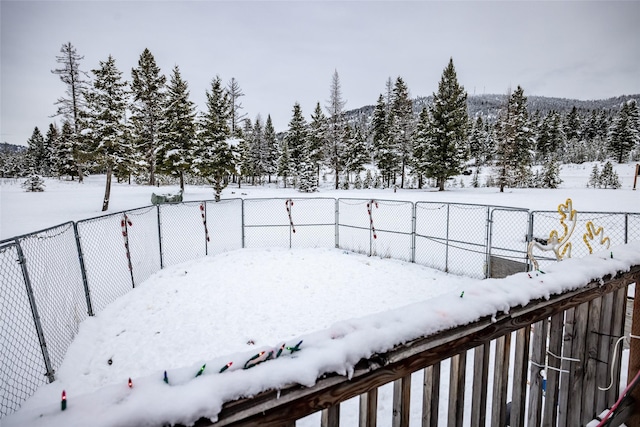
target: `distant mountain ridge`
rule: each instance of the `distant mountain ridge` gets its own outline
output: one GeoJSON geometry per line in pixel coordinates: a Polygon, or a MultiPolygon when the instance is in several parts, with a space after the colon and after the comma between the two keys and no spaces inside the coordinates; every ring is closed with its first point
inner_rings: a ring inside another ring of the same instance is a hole
{"type": "MultiPolygon", "coordinates": [[[[583,115],[594,110],[600,111],[604,110],[617,111],[623,102],[633,99],[640,101],[640,94],[626,95],[599,100],[583,100],[538,96],[527,96],[527,108],[530,114],[538,111],[542,116],[553,110],[562,113],[569,113],[574,106],[583,115]]],[[[480,115],[487,117],[496,117],[500,109],[506,105],[507,99],[507,94],[485,94],[481,95],[468,95],[467,101],[469,117],[480,115]]],[[[350,122],[361,120],[363,116],[370,117],[375,109],[375,105],[367,105],[362,107],[346,111],[345,115],[350,122]]],[[[417,115],[424,106],[428,106],[432,102],[433,96],[414,98],[414,111],[417,115]]]]}

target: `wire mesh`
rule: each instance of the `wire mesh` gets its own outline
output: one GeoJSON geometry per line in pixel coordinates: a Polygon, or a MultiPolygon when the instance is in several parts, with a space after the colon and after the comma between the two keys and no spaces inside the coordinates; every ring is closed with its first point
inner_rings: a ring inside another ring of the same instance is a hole
{"type": "Polygon", "coordinates": [[[447,251],[448,255],[448,271],[454,274],[465,275],[470,277],[481,278],[486,277],[486,264],[488,245],[487,236],[487,229],[489,222],[489,207],[480,205],[450,204],[449,206],[447,251]]]}
{"type": "Polygon", "coordinates": [[[291,199],[246,199],[244,202],[244,215],[243,219],[244,225],[244,242],[246,248],[267,247],[281,247],[290,248],[292,244],[293,229],[291,225],[293,215],[292,210],[291,199]]]}
{"type": "Polygon", "coordinates": [[[201,204],[204,208],[204,202],[186,202],[177,204],[164,204],[159,206],[160,212],[160,225],[162,241],[162,260],[165,267],[177,264],[186,261],[204,257],[207,253],[207,243],[204,223],[202,217],[202,213],[201,204]]]}
{"type": "Polygon", "coordinates": [[[136,286],[140,284],[161,268],[160,263],[159,235],[158,218],[158,211],[156,206],[153,206],[125,212],[129,221],[127,227],[128,241],[129,245],[134,282],[136,286]]]}
{"type": "Polygon", "coordinates": [[[627,219],[627,242],[636,242],[640,241],[640,213],[629,213],[627,219]]]}
{"type": "MultiPolygon", "coordinates": [[[[81,221],[77,223],[80,245],[83,255],[88,285],[94,314],[98,313],[117,298],[127,293],[133,288],[132,273],[129,269],[129,262],[123,234],[122,222],[124,218],[124,213],[120,213],[81,221]]],[[[131,233],[137,225],[132,222],[131,233]]]]}
{"type": "Polygon", "coordinates": [[[18,255],[16,244],[6,244],[0,247],[0,274],[2,281],[0,288],[0,311],[2,318],[0,325],[0,418],[13,413],[42,385],[46,383],[46,369],[32,314],[18,255]]]}
{"type": "Polygon", "coordinates": [[[412,261],[413,206],[412,202],[399,201],[362,199],[338,199],[339,219],[339,247],[353,251],[370,255],[403,260],[412,261]]]}
{"type": "Polygon", "coordinates": [[[445,203],[423,202],[417,202],[415,206],[416,226],[415,235],[415,262],[419,264],[423,265],[443,271],[448,271],[447,256],[448,217],[449,211],[449,205],[445,203]]]}
{"type": "Polygon", "coordinates": [[[242,199],[228,199],[217,202],[208,201],[205,205],[206,222],[208,233],[210,238],[208,242],[208,254],[212,255],[242,248],[242,199]]]}
{"type": "MultiPolygon", "coordinates": [[[[525,271],[528,263],[527,252],[528,241],[529,221],[530,218],[528,210],[501,208],[493,208],[491,211],[489,251],[490,257],[496,257],[510,261],[517,262],[523,264],[522,271],[525,271]]],[[[492,263],[492,258],[488,261],[492,263]]]]}
{"type": "Polygon", "coordinates": [[[335,199],[317,198],[301,198],[299,199],[291,199],[289,206],[289,212],[291,216],[292,231],[291,238],[291,247],[298,248],[314,247],[335,248],[335,199]]]}
{"type": "MultiPolygon", "coordinates": [[[[570,242],[570,249],[561,246],[559,252],[565,252],[564,257],[580,258],[590,254],[589,245],[593,252],[608,251],[607,244],[601,245],[601,237],[609,237],[609,246],[614,246],[624,244],[628,238],[627,221],[627,214],[623,213],[589,212],[577,212],[575,222],[568,217],[561,222],[562,216],[556,211],[535,211],[531,213],[533,222],[532,233],[532,239],[542,246],[548,243],[551,231],[555,230],[563,242],[570,242]],[[603,233],[595,234],[601,226],[603,233]],[[566,232],[563,223],[567,227],[566,232]],[[587,223],[591,223],[588,229],[587,223]],[[588,235],[591,229],[591,236],[588,235]]],[[[554,253],[550,251],[545,251],[537,245],[532,251],[541,268],[556,261],[554,253]]]]}
{"type": "Polygon", "coordinates": [[[67,350],[78,332],[80,323],[88,316],[87,302],[80,268],[73,224],[72,222],[22,237],[18,240],[22,248],[46,343],[53,369],[57,370],[61,365],[67,350]]]}

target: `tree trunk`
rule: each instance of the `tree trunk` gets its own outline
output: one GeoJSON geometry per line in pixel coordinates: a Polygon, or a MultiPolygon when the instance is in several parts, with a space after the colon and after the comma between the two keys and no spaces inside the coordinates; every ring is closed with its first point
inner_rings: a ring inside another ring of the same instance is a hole
{"type": "Polygon", "coordinates": [[[183,194],[184,192],[184,172],[182,171],[180,171],[180,189],[183,194]]]}
{"type": "Polygon", "coordinates": [[[405,172],[405,161],[403,158],[402,165],[401,183],[401,184],[400,188],[404,188],[405,172]]]}
{"type": "Polygon", "coordinates": [[[102,211],[105,212],[104,211],[108,210],[109,206],[110,193],[111,189],[112,169],[111,165],[107,166],[106,176],[106,180],[105,193],[103,201],[102,211]]]}
{"type": "Polygon", "coordinates": [[[440,177],[436,180],[438,180],[439,191],[445,191],[444,185],[445,187],[445,181],[444,177],[440,177]]]}

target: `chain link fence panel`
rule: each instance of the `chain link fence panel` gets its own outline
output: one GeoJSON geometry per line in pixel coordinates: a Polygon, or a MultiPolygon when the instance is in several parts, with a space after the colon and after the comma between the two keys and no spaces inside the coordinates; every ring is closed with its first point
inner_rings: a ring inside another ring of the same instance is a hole
{"type": "MultiPolygon", "coordinates": [[[[542,246],[548,243],[550,233],[554,230],[558,233],[558,237],[568,236],[563,238],[563,242],[570,242],[570,248],[565,249],[564,245],[560,247],[559,254],[565,253],[564,257],[580,258],[590,254],[589,245],[593,252],[606,251],[608,246],[599,244],[602,237],[608,237],[611,247],[627,243],[629,231],[627,227],[628,214],[622,213],[592,212],[585,212],[577,211],[575,223],[567,216],[563,221],[567,228],[566,233],[562,221],[562,217],[559,212],[547,211],[535,211],[531,213],[532,219],[532,239],[542,246]],[[601,226],[603,231],[596,235],[601,226]]],[[[532,252],[541,269],[546,265],[556,261],[553,251],[545,251],[536,245],[532,252]]]]}
{"type": "Polygon", "coordinates": [[[338,240],[340,248],[373,256],[398,259],[411,262],[413,258],[413,203],[402,201],[355,199],[338,199],[338,240]]]}
{"type": "Polygon", "coordinates": [[[445,203],[425,202],[416,202],[415,207],[415,262],[422,265],[442,271],[447,271],[448,267],[447,258],[448,258],[447,249],[448,227],[449,205],[445,203]]]}
{"type": "Polygon", "coordinates": [[[448,272],[459,275],[464,275],[476,278],[486,278],[488,243],[488,231],[490,207],[481,205],[449,204],[449,217],[447,246],[448,262],[448,272]]]}
{"type": "Polygon", "coordinates": [[[158,210],[156,205],[125,212],[130,222],[127,226],[127,230],[133,277],[134,284],[137,286],[146,280],[153,274],[161,269],[159,238],[158,210]]]}
{"type": "Polygon", "coordinates": [[[174,265],[187,261],[207,256],[207,236],[204,221],[205,202],[185,202],[177,204],[165,204],[159,205],[161,234],[162,262],[163,267],[174,265]]]}
{"type": "Polygon", "coordinates": [[[0,311],[2,318],[0,325],[0,418],[13,413],[19,409],[23,402],[31,396],[41,386],[47,383],[47,370],[44,361],[21,267],[16,243],[1,243],[0,248],[0,274],[2,282],[0,288],[0,311]]]}
{"type": "Polygon", "coordinates": [[[320,247],[325,248],[335,248],[335,217],[336,203],[335,199],[317,198],[300,198],[298,199],[291,199],[289,206],[289,212],[291,216],[292,230],[296,231],[292,234],[291,247],[296,248],[320,247]]]}
{"type": "Polygon", "coordinates": [[[68,349],[78,332],[80,323],[88,316],[87,301],[78,254],[73,223],[71,222],[62,225],[18,238],[24,254],[26,265],[51,363],[54,370],[59,368],[68,349]]]}
{"type": "MultiPolygon", "coordinates": [[[[133,287],[133,274],[129,267],[130,263],[123,233],[123,222],[125,218],[125,213],[118,213],[77,222],[77,228],[79,236],[80,246],[83,256],[88,286],[94,314],[98,313],[116,299],[130,291],[133,287]]],[[[127,233],[137,225],[132,222],[132,226],[127,225],[127,233]]]]}
{"type": "Polygon", "coordinates": [[[627,217],[627,242],[640,242],[640,213],[629,213],[627,217]]]}
{"type": "Polygon", "coordinates": [[[503,275],[491,274],[491,271],[498,267],[499,263],[505,265],[508,273],[523,271],[527,271],[529,265],[527,254],[530,215],[528,210],[507,208],[492,208],[491,213],[489,244],[489,268],[488,277],[498,277],[503,275]]]}
{"type": "Polygon", "coordinates": [[[227,199],[217,202],[213,201],[209,201],[204,204],[205,208],[205,215],[207,230],[209,237],[207,254],[212,255],[242,248],[242,211],[243,213],[242,199],[227,199]]]}

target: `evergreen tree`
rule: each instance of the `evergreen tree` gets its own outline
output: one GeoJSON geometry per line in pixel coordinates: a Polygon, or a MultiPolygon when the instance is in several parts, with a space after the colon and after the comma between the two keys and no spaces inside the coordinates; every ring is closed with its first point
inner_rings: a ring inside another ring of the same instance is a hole
{"type": "Polygon", "coordinates": [[[33,174],[27,178],[21,185],[27,192],[43,192],[45,186],[44,181],[41,176],[37,174],[33,174]]]}
{"type": "Polygon", "coordinates": [[[402,78],[398,77],[394,85],[390,117],[390,134],[393,140],[393,145],[398,155],[400,162],[401,183],[400,187],[404,188],[406,172],[406,167],[411,164],[413,153],[413,130],[414,126],[412,101],[409,96],[408,88],[402,78]]]}
{"type": "Polygon", "coordinates": [[[284,188],[288,187],[287,186],[287,181],[294,173],[295,168],[292,162],[288,147],[288,143],[285,137],[281,142],[279,148],[278,171],[277,169],[278,176],[282,176],[284,188]]]}
{"type": "Polygon", "coordinates": [[[609,149],[612,155],[617,159],[618,163],[623,163],[627,161],[629,153],[640,141],[640,126],[638,108],[635,100],[630,100],[622,104],[622,105],[613,123],[609,137],[609,149]]]}
{"type": "Polygon", "coordinates": [[[72,178],[78,174],[75,151],[77,145],[75,141],[75,135],[72,124],[68,121],[64,121],[61,130],[55,152],[56,164],[57,173],[58,177],[65,176],[69,176],[72,178]]]}
{"type": "MultiPolygon", "coordinates": [[[[540,178],[539,187],[544,188],[556,189],[563,182],[560,178],[560,167],[556,158],[552,157],[550,160],[543,165],[543,169],[540,178]]],[[[535,182],[538,183],[537,179],[535,182]]]]}
{"type": "Polygon", "coordinates": [[[160,128],[157,152],[157,163],[159,172],[175,175],[179,177],[181,191],[184,192],[184,176],[191,168],[193,149],[195,144],[196,134],[196,117],[195,104],[189,100],[188,83],[182,79],[178,66],[176,65],[173,70],[168,86],[167,84],[164,111],[164,119],[160,128]]]}
{"type": "Polygon", "coordinates": [[[47,133],[44,140],[44,148],[43,171],[44,176],[52,176],[52,174],[56,172],[57,159],[54,157],[56,152],[56,147],[58,142],[59,132],[55,124],[51,123],[49,126],[47,133]]]}
{"type": "Polygon", "coordinates": [[[242,91],[238,82],[233,76],[228,83],[226,89],[229,98],[230,106],[230,112],[229,123],[231,131],[231,135],[235,137],[239,136],[238,133],[240,129],[240,124],[246,116],[246,113],[242,113],[243,105],[238,99],[245,95],[242,91]]]}
{"type": "Polygon", "coordinates": [[[112,173],[115,166],[126,160],[126,144],[125,135],[126,111],[128,103],[127,82],[121,80],[122,72],[117,69],[114,58],[110,55],[106,61],[100,61],[100,68],[92,71],[95,76],[92,89],[87,95],[88,117],[87,127],[94,146],[98,161],[106,170],[106,183],[102,211],[106,211],[109,207],[112,173]]]}
{"type": "Polygon", "coordinates": [[[293,174],[295,178],[299,177],[300,173],[299,167],[304,160],[311,161],[310,156],[307,152],[309,148],[308,141],[308,133],[306,120],[304,119],[300,105],[296,102],[293,108],[293,114],[289,125],[289,129],[285,137],[284,137],[287,142],[287,146],[292,164],[294,165],[293,174]]]}
{"type": "Polygon", "coordinates": [[[565,136],[568,140],[578,140],[582,137],[581,126],[581,120],[576,107],[574,105],[569,113],[565,118],[563,131],[565,136]]]}
{"type": "Polygon", "coordinates": [[[594,165],[591,172],[587,186],[588,187],[590,186],[594,188],[599,188],[600,186],[600,172],[597,164],[594,164],[594,165]]]}
{"type": "Polygon", "coordinates": [[[477,167],[481,166],[484,162],[483,158],[484,152],[484,142],[486,138],[484,135],[484,123],[482,117],[478,116],[472,126],[471,131],[469,135],[469,157],[474,160],[474,165],[477,167]]]}
{"type": "Polygon", "coordinates": [[[618,174],[613,170],[613,167],[610,161],[607,161],[603,167],[602,172],[599,178],[599,186],[606,188],[610,187],[614,189],[617,189],[621,187],[621,185],[618,174]]]}
{"type": "Polygon", "coordinates": [[[58,107],[56,115],[61,115],[65,122],[69,123],[73,132],[73,162],[77,172],[71,176],[79,176],[79,182],[83,182],[83,163],[87,160],[90,155],[90,149],[86,147],[82,147],[82,140],[81,135],[83,128],[82,122],[85,105],[84,93],[86,92],[89,86],[88,79],[88,74],[80,69],[80,61],[85,57],[78,54],[74,46],[70,43],[63,44],[60,51],[61,55],[56,56],[56,61],[61,67],[50,71],[57,74],[66,87],[66,96],[60,98],[55,102],[58,107]]]}
{"type": "Polygon", "coordinates": [[[269,116],[268,114],[264,129],[265,158],[265,172],[268,176],[268,182],[271,183],[271,177],[273,174],[277,174],[278,146],[277,139],[270,114],[269,116]]]}
{"type": "Polygon", "coordinates": [[[311,154],[309,140],[308,138],[306,141],[306,146],[302,153],[301,161],[298,167],[299,173],[299,191],[304,192],[316,192],[318,187],[318,181],[315,166],[311,160],[311,154]]]}
{"type": "Polygon", "coordinates": [[[342,94],[338,72],[336,70],[333,75],[330,90],[329,104],[325,107],[328,113],[328,126],[326,136],[325,158],[328,165],[334,170],[335,178],[335,189],[339,189],[339,177],[343,167],[344,158],[344,107],[346,103],[342,98],[342,94]]]}
{"type": "Polygon", "coordinates": [[[44,166],[45,156],[44,138],[38,127],[35,127],[30,138],[27,141],[27,156],[28,166],[31,174],[42,174],[44,166]]]}
{"type": "Polygon", "coordinates": [[[362,186],[363,189],[369,189],[373,188],[374,182],[371,171],[370,169],[367,169],[364,180],[362,186]]]}
{"type": "Polygon", "coordinates": [[[324,148],[326,144],[327,131],[327,119],[323,112],[319,102],[317,102],[315,109],[311,116],[311,122],[310,122],[308,138],[310,159],[313,164],[314,164],[317,171],[317,177],[319,180],[320,174],[320,167],[324,160],[324,148]]]}
{"type": "Polygon", "coordinates": [[[228,176],[235,172],[235,159],[228,140],[231,136],[228,121],[230,110],[229,99],[222,87],[221,79],[217,77],[211,82],[211,91],[206,92],[207,110],[202,116],[199,124],[200,130],[198,136],[198,142],[195,147],[192,165],[192,170],[199,176],[205,179],[212,185],[215,195],[215,202],[220,201],[222,191],[228,183],[228,176]]]}
{"type": "Polygon", "coordinates": [[[364,164],[366,164],[368,160],[368,155],[367,153],[365,139],[362,133],[359,129],[352,131],[349,125],[345,125],[345,169],[347,176],[351,173],[355,173],[357,177],[361,171],[364,170],[364,164]]]}
{"type": "Polygon", "coordinates": [[[265,151],[264,134],[264,127],[261,116],[259,114],[256,118],[251,137],[251,158],[253,182],[255,185],[256,181],[256,177],[260,183],[260,181],[265,172],[265,163],[264,159],[266,155],[265,151]]]}
{"type": "Polygon", "coordinates": [[[166,77],[160,73],[160,68],[156,65],[155,58],[146,47],[139,59],[137,68],[132,69],[132,81],[131,88],[133,93],[132,120],[134,127],[133,136],[135,140],[137,150],[141,153],[146,168],[149,174],[149,185],[155,185],[156,163],[156,155],[159,142],[161,129],[163,125],[165,100],[165,89],[166,77]]]}
{"type": "Polygon", "coordinates": [[[419,171],[429,178],[435,178],[440,191],[444,191],[445,182],[450,177],[460,173],[468,154],[466,143],[466,137],[468,116],[466,102],[467,95],[463,86],[459,85],[452,59],[450,59],[448,66],[444,69],[437,93],[433,95],[434,99],[428,111],[421,113],[419,130],[416,139],[416,145],[420,144],[419,159],[416,155],[416,166],[419,171]]]}
{"type": "Polygon", "coordinates": [[[248,177],[253,175],[253,166],[251,154],[252,147],[251,149],[253,134],[253,125],[250,119],[246,119],[243,121],[244,125],[241,133],[242,136],[235,150],[234,156],[236,159],[236,169],[239,176],[238,180],[239,188],[240,188],[243,177],[248,177]]]}
{"type": "Polygon", "coordinates": [[[380,94],[374,111],[371,126],[371,132],[373,156],[377,167],[382,175],[383,179],[389,183],[397,170],[397,157],[396,153],[393,149],[391,142],[390,132],[387,120],[387,107],[382,94],[380,94]]]}
{"type": "Polygon", "coordinates": [[[509,98],[507,107],[501,114],[496,128],[497,140],[497,182],[500,188],[500,192],[504,191],[505,186],[514,186],[523,185],[530,177],[530,171],[532,140],[532,133],[528,123],[527,100],[522,89],[519,85],[509,98]]]}

